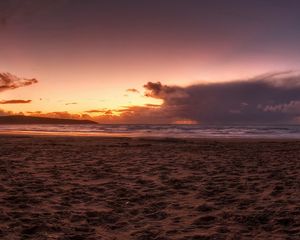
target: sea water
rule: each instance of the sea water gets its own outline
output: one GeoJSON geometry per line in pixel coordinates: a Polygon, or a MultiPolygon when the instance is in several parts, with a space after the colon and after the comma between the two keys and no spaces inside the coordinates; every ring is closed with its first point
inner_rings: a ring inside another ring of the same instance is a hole
{"type": "Polygon", "coordinates": [[[210,125],[140,125],[142,124],[134,125],[104,125],[100,124],[70,125],[57,125],[45,124],[37,125],[31,124],[29,125],[0,125],[0,133],[27,134],[66,135],[101,136],[110,136],[139,137],[149,137],[194,138],[275,138],[296,139],[300,139],[300,125],[286,125],[264,126],[260,125],[246,126],[234,126],[226,125],[228,126],[210,125]]]}

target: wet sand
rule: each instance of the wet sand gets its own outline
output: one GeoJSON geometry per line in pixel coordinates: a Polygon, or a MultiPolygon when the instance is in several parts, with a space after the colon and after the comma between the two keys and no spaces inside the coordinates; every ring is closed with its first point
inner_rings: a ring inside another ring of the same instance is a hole
{"type": "Polygon", "coordinates": [[[190,140],[81,137],[0,136],[0,239],[8,240],[21,239],[59,239],[80,240],[113,239],[160,240],[166,239],[195,240],[220,239],[300,239],[300,141],[242,140],[190,140]]]}

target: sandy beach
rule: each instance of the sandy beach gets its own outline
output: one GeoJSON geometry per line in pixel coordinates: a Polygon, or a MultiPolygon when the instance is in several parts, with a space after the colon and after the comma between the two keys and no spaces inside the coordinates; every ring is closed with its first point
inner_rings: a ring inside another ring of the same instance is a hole
{"type": "Polygon", "coordinates": [[[300,141],[244,140],[199,140],[75,137],[33,136],[8,136],[1,135],[0,143],[0,239],[6,240],[23,239],[39,239],[94,240],[99,239],[174,240],[243,239],[300,239],[300,141]]]}

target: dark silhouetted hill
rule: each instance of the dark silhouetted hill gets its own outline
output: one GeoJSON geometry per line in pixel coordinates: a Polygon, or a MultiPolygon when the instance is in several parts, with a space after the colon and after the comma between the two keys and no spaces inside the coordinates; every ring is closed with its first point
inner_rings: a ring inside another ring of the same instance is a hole
{"type": "Polygon", "coordinates": [[[66,119],[55,118],[37,117],[28,116],[16,115],[13,115],[9,116],[0,116],[0,124],[97,124],[96,122],[88,120],[84,120],[66,119]]]}

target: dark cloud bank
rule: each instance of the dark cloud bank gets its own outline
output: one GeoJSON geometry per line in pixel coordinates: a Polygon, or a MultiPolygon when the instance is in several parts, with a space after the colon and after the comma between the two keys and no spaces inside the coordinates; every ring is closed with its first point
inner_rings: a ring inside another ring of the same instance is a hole
{"type": "Polygon", "coordinates": [[[164,100],[164,103],[160,109],[153,110],[152,119],[156,114],[156,117],[164,118],[168,122],[183,119],[188,119],[207,124],[248,124],[271,123],[275,124],[288,123],[299,123],[300,117],[300,76],[292,76],[286,73],[279,73],[260,76],[246,81],[238,81],[222,83],[204,84],[199,84],[186,87],[170,86],[164,85],[159,82],[148,82],[145,86],[147,96],[164,100]]]}

